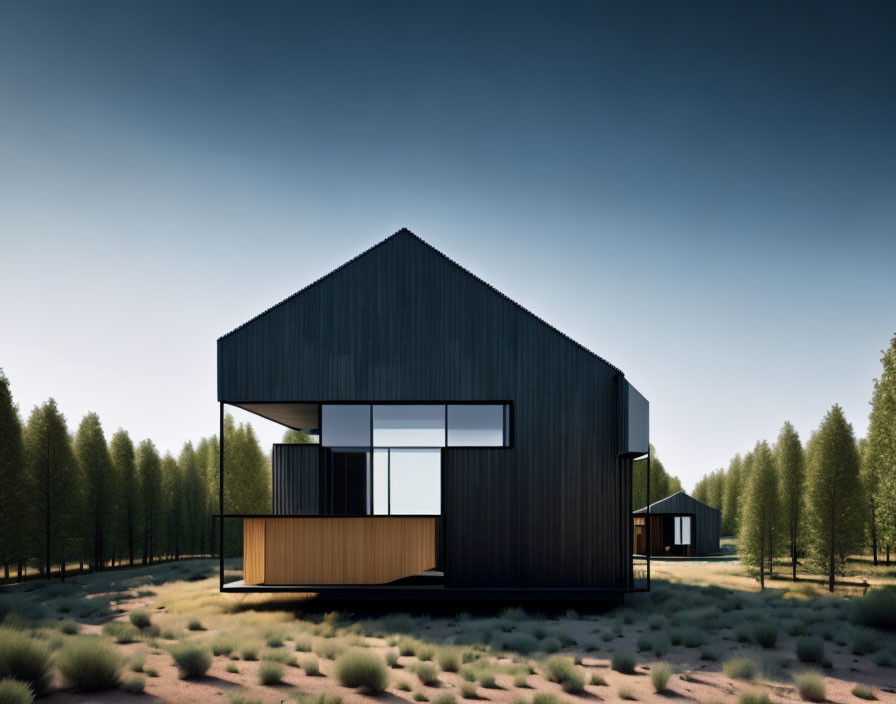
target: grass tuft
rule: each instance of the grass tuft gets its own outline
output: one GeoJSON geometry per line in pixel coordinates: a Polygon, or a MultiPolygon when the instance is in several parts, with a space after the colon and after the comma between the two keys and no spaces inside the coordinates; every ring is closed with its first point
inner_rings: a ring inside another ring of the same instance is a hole
{"type": "Polygon", "coordinates": [[[237,690],[230,693],[228,697],[228,704],[262,704],[262,700],[248,695],[245,691],[237,690]]]}
{"type": "Polygon", "coordinates": [[[446,672],[458,672],[461,662],[461,654],[459,650],[455,648],[442,648],[437,651],[435,659],[439,667],[446,672]]]}
{"type": "Polygon", "coordinates": [[[826,688],[824,678],[820,674],[812,672],[802,672],[794,675],[793,679],[801,698],[805,701],[814,702],[823,702],[826,698],[826,688]]]}
{"type": "Polygon", "coordinates": [[[459,689],[461,697],[465,699],[478,699],[478,689],[476,683],[466,682],[462,682],[459,689]]]}
{"type": "Polygon", "coordinates": [[[370,694],[378,695],[385,691],[389,678],[388,668],[380,658],[372,653],[358,650],[351,650],[339,656],[335,663],[335,675],[340,684],[347,687],[358,688],[370,694]]]}
{"type": "Polygon", "coordinates": [[[211,645],[211,649],[214,656],[228,656],[234,651],[234,643],[229,637],[221,635],[212,640],[211,645]]]}
{"type": "Polygon", "coordinates": [[[417,676],[421,683],[427,686],[436,686],[439,684],[438,673],[436,667],[430,663],[426,662],[422,662],[417,664],[413,667],[413,671],[417,676]]]}
{"type": "Polygon", "coordinates": [[[726,676],[735,679],[750,680],[754,678],[758,670],[758,665],[755,659],[748,657],[741,656],[729,659],[723,662],[723,671],[726,676]]]}
{"type": "Polygon", "coordinates": [[[117,644],[127,644],[135,642],[140,639],[140,633],[137,627],[130,623],[118,621],[111,621],[103,625],[102,633],[107,636],[114,639],[117,644]]]}
{"type": "Polygon", "coordinates": [[[608,686],[606,679],[601,675],[597,673],[592,673],[589,684],[596,686],[608,686]]]}
{"type": "Polygon", "coordinates": [[[638,700],[634,692],[630,687],[626,686],[622,686],[618,688],[617,693],[618,697],[623,700],[631,701],[638,700]]]}
{"type": "Polygon", "coordinates": [[[110,644],[98,638],[92,637],[83,637],[71,640],[58,654],[57,665],[64,678],[76,688],[87,691],[96,691],[118,687],[123,663],[116,649],[110,644]]]}
{"type": "Polygon", "coordinates": [[[768,695],[764,690],[756,688],[751,688],[741,692],[739,696],[739,704],[769,704],[769,699],[768,695]]]}
{"type": "Polygon", "coordinates": [[[877,699],[872,688],[870,686],[862,684],[857,684],[852,688],[851,693],[856,697],[867,700],[873,700],[877,699]]]}
{"type": "Polygon", "coordinates": [[[141,694],[145,690],[146,678],[142,676],[137,676],[124,681],[121,686],[124,691],[133,694],[141,694]]]}
{"type": "Polygon", "coordinates": [[[173,647],[169,651],[178,669],[182,679],[198,678],[204,676],[212,663],[212,656],[207,649],[199,645],[187,642],[178,644],[173,647]]]}
{"type": "Polygon", "coordinates": [[[280,683],[285,673],[285,668],[283,664],[275,661],[265,660],[260,663],[257,673],[259,684],[263,686],[272,686],[280,683]]]}
{"type": "Polygon", "coordinates": [[[752,635],[755,642],[763,648],[774,648],[778,639],[778,628],[774,623],[766,622],[756,624],[753,629],[752,635]]]}
{"type": "Polygon", "coordinates": [[[612,669],[623,674],[635,674],[636,657],[628,651],[622,650],[618,650],[613,653],[611,664],[612,669]]]}
{"type": "Polygon", "coordinates": [[[531,704],[566,704],[564,700],[554,693],[550,692],[541,691],[534,693],[531,704]]]}
{"type": "Polygon", "coordinates": [[[299,652],[311,652],[313,644],[312,639],[309,635],[305,634],[296,635],[295,642],[295,650],[299,652]]]}
{"type": "Polygon", "coordinates": [[[301,662],[301,667],[307,676],[317,676],[320,674],[319,661],[315,658],[311,656],[304,658],[301,662]]]}
{"type": "Polygon", "coordinates": [[[138,629],[148,628],[151,624],[151,617],[150,612],[144,609],[137,609],[130,612],[129,617],[130,623],[138,629]]]}
{"type": "Polygon", "coordinates": [[[671,668],[668,663],[662,662],[657,662],[650,667],[650,674],[651,682],[654,689],[658,694],[665,691],[669,680],[671,676],[671,668]]]}
{"type": "Polygon", "coordinates": [[[28,683],[10,678],[0,679],[0,702],[7,704],[32,704],[35,698],[32,690],[28,683]]]}
{"type": "Polygon", "coordinates": [[[868,629],[856,629],[852,638],[850,648],[852,654],[860,656],[867,655],[875,652],[879,649],[880,645],[878,636],[872,631],[868,629]]]}
{"type": "Polygon", "coordinates": [[[873,589],[862,597],[854,600],[851,605],[850,615],[853,622],[862,625],[892,630],[896,630],[896,586],[887,586],[880,588],[873,589]]]}
{"type": "Polygon", "coordinates": [[[825,657],[825,652],[823,640],[811,637],[801,637],[796,639],[796,646],[795,648],[798,659],[802,662],[809,663],[821,663],[825,657]]]}
{"type": "Polygon", "coordinates": [[[544,675],[547,680],[561,684],[564,691],[571,693],[580,693],[584,691],[585,681],[585,677],[582,669],[576,666],[573,658],[562,656],[552,656],[545,661],[544,666],[544,675]]]}
{"type": "Polygon", "coordinates": [[[28,684],[36,696],[42,696],[48,692],[52,681],[51,668],[51,652],[47,645],[30,637],[24,632],[6,628],[0,628],[0,679],[11,678],[28,684]]]}

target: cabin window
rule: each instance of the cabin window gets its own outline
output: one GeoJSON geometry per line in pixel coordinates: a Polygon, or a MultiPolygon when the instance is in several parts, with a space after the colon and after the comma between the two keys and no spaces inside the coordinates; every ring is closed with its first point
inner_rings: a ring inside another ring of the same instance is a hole
{"type": "Polygon", "coordinates": [[[448,422],[447,441],[448,446],[481,447],[501,447],[506,445],[509,433],[506,416],[509,415],[507,405],[477,404],[464,405],[452,404],[447,407],[447,418],[448,422]]]}
{"type": "Polygon", "coordinates": [[[674,545],[691,545],[691,516],[674,516],[674,545]]]}
{"type": "Polygon", "coordinates": [[[321,445],[331,447],[369,447],[371,443],[371,422],[370,405],[324,404],[321,409],[322,438],[321,445]]]}
{"type": "Polygon", "coordinates": [[[373,405],[373,445],[377,447],[443,447],[445,443],[445,407],[441,405],[419,405],[373,405]]]}

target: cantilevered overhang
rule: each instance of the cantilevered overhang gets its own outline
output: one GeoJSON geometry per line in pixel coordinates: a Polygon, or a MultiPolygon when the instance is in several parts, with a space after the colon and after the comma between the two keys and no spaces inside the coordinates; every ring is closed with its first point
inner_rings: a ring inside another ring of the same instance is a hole
{"type": "Polygon", "coordinates": [[[320,427],[320,404],[312,403],[298,403],[277,402],[273,403],[237,403],[229,404],[243,409],[265,418],[281,424],[295,430],[317,433],[320,427]]]}

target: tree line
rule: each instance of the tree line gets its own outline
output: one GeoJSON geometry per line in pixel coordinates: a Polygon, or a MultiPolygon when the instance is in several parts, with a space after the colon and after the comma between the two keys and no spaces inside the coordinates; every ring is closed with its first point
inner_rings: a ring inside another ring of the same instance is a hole
{"type": "Polygon", "coordinates": [[[727,467],[704,476],[695,487],[693,497],[721,510],[723,534],[736,536],[741,557],[764,587],[765,577],[774,573],[774,558],[788,557],[794,582],[797,578],[797,565],[804,561],[809,570],[827,575],[830,592],[834,590],[835,576],[843,573],[847,557],[869,547],[875,566],[883,555],[889,566],[892,546],[896,546],[896,334],[883,354],[881,378],[874,379],[867,437],[858,440],[839,405],[832,406],[804,446],[792,424],[786,421],[773,445],[761,439],[749,453],[735,455],[727,467]]]}
{"type": "MultiPolygon", "coordinates": [[[[80,570],[97,571],[121,565],[148,565],[159,560],[217,554],[219,540],[213,517],[219,513],[219,441],[217,434],[184,444],[177,457],[161,453],[149,438],[136,442],[121,428],[108,438],[97,413],[87,413],[72,435],[54,398],[34,408],[24,423],[14,402],[8,378],[0,368],[0,560],[5,578],[21,578],[30,564],[42,574],[65,576],[66,564],[78,564],[80,570]]],[[[225,416],[225,513],[267,513],[271,509],[270,458],[262,450],[251,424],[237,424],[230,415],[225,416]]],[[[226,525],[226,554],[238,554],[241,543],[240,525],[226,525]]]]}
{"type": "Polygon", "coordinates": [[[657,456],[655,446],[651,443],[649,447],[650,468],[649,495],[647,483],[647,458],[635,460],[632,465],[632,510],[637,510],[647,505],[648,499],[652,503],[684,490],[678,477],[669,474],[657,456]]]}

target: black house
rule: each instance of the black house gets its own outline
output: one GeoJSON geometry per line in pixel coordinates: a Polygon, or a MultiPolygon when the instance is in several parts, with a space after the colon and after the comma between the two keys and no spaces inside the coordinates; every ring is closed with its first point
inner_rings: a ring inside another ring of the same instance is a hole
{"type": "Polygon", "coordinates": [[[641,569],[634,570],[630,506],[632,459],[648,451],[648,403],[619,370],[483,282],[405,228],[218,340],[218,394],[222,420],[225,405],[237,406],[320,439],[317,444],[273,446],[273,507],[268,516],[225,515],[221,494],[222,521],[243,522],[243,580],[221,584],[223,591],[311,591],[333,596],[480,597],[516,595],[534,597],[618,595],[640,586],[641,569]]]}
{"type": "Polygon", "coordinates": [[[693,498],[682,491],[633,512],[633,537],[636,554],[646,555],[648,542],[650,546],[649,554],[656,556],[675,556],[682,557],[703,556],[720,553],[721,512],[693,498]]]}

